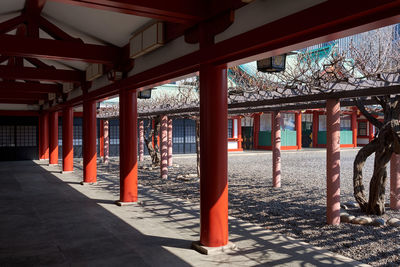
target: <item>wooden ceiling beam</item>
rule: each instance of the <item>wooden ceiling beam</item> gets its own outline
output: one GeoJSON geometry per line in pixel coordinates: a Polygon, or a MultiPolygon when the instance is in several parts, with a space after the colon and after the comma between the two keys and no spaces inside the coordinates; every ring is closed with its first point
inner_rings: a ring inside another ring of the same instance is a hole
{"type": "Polygon", "coordinates": [[[15,79],[24,80],[39,81],[62,82],[78,82],[80,83],[85,81],[85,73],[83,72],[71,70],[46,69],[41,69],[30,67],[22,67],[4,66],[0,65],[0,78],[5,79],[15,79]]]}
{"type": "Polygon", "coordinates": [[[38,104],[38,100],[26,99],[15,99],[1,98],[0,96],[0,103],[3,104],[26,104],[31,105],[38,104]]]}
{"type": "Polygon", "coordinates": [[[61,93],[62,89],[61,85],[55,84],[32,83],[20,82],[12,82],[0,81],[0,92],[8,92],[29,93],[61,93]]]}
{"type": "Polygon", "coordinates": [[[31,38],[27,37],[15,36],[3,34],[4,35],[0,35],[0,54],[7,56],[13,56],[37,58],[41,58],[55,60],[68,60],[81,61],[91,63],[114,65],[119,63],[123,50],[117,47],[89,44],[85,44],[76,42],[56,40],[31,38]]]}
{"type": "Polygon", "coordinates": [[[0,34],[3,34],[13,30],[17,28],[18,26],[26,21],[26,16],[23,14],[8,20],[1,23],[0,24],[0,34]]]}
{"type": "Polygon", "coordinates": [[[167,1],[163,0],[137,0],[133,1],[129,0],[55,0],[53,1],[69,4],[104,10],[151,18],[153,19],[171,22],[187,24],[192,24],[200,21],[204,19],[203,13],[204,11],[204,3],[207,1],[194,0],[190,1],[182,0],[171,0],[167,1]]]}

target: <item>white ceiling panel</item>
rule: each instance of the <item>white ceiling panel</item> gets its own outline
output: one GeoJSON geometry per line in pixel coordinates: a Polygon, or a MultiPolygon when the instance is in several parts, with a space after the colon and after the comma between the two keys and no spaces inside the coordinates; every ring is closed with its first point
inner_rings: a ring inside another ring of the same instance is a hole
{"type": "Polygon", "coordinates": [[[18,12],[22,10],[23,9],[25,4],[25,0],[0,0],[0,15],[18,12]]]}
{"type": "Polygon", "coordinates": [[[78,6],[70,5],[62,3],[49,1],[46,4],[43,11],[46,17],[51,18],[59,23],[70,27],[92,38],[121,47],[127,44],[133,32],[149,22],[152,19],[137,16],[102,10],[78,6]]]}

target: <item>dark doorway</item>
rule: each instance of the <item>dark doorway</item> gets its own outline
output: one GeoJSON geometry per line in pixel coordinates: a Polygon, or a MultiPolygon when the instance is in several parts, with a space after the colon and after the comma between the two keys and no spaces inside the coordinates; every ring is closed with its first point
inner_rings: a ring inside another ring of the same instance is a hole
{"type": "Polygon", "coordinates": [[[307,121],[303,121],[302,124],[302,147],[312,147],[312,131],[313,127],[312,126],[312,122],[307,121]]]}
{"type": "Polygon", "coordinates": [[[242,148],[245,150],[249,150],[253,149],[253,127],[251,126],[243,126],[242,129],[242,139],[243,137],[242,148]]]}
{"type": "Polygon", "coordinates": [[[0,117],[0,160],[3,161],[28,160],[38,159],[39,155],[38,146],[38,117],[26,117],[9,116],[5,117],[0,117]]]}

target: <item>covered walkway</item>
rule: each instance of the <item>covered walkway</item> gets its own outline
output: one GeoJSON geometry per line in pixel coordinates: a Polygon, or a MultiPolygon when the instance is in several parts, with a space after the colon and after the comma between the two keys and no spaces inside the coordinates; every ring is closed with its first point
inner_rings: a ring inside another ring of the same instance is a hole
{"type": "Polygon", "coordinates": [[[230,241],[237,246],[236,250],[214,255],[205,256],[191,249],[191,242],[197,240],[199,235],[199,207],[148,188],[139,188],[139,204],[121,207],[115,205],[114,200],[118,199],[118,195],[113,195],[109,189],[114,184],[100,177],[98,185],[80,186],[81,176],[76,174],[61,174],[58,166],[48,166],[47,161],[24,161],[22,162],[0,162],[0,265],[52,265],[121,266],[219,266],[223,265],[236,266],[278,265],[303,266],[321,265],[350,266],[359,264],[354,261],[271,232],[254,225],[230,218],[230,241]]]}

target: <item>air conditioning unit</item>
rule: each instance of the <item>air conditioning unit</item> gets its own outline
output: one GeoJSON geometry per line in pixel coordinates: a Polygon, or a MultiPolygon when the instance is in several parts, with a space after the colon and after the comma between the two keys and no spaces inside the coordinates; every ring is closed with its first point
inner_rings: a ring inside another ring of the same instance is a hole
{"type": "Polygon", "coordinates": [[[86,72],[86,81],[92,81],[102,76],[103,74],[103,66],[100,64],[91,64],[87,67],[86,72]]]}
{"type": "Polygon", "coordinates": [[[149,26],[143,30],[134,34],[134,35],[130,40],[130,58],[136,58],[140,56],[156,49],[164,44],[164,24],[160,21],[149,26]]]}
{"type": "Polygon", "coordinates": [[[67,93],[71,92],[74,88],[74,84],[72,83],[63,83],[63,93],[67,93]]]}

